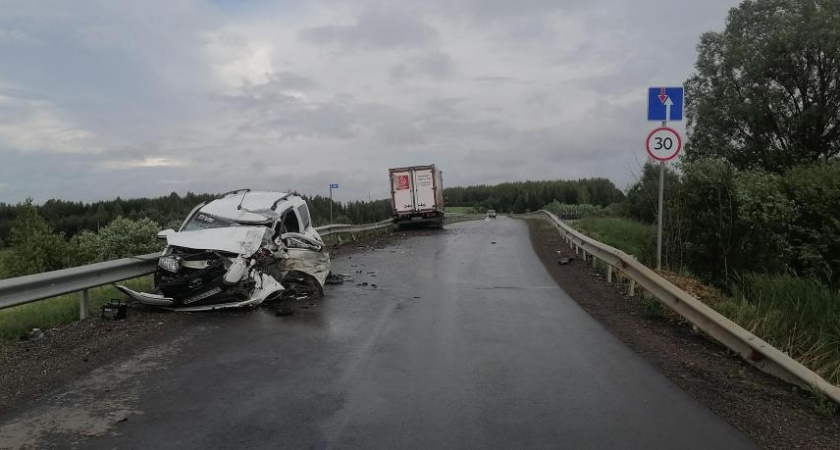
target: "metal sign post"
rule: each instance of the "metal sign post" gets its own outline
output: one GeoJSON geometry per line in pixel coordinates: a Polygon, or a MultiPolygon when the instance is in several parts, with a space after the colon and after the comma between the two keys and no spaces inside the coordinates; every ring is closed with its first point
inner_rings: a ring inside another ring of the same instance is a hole
{"type": "Polygon", "coordinates": [[[332,192],[333,194],[333,189],[338,189],[339,185],[335,183],[331,183],[330,186],[330,197],[329,195],[330,201],[330,224],[334,223],[333,222],[333,197],[332,192]]]}
{"type": "Polygon", "coordinates": [[[661,120],[662,126],[652,131],[648,136],[646,144],[648,154],[654,159],[660,161],[659,187],[658,198],[657,256],[657,270],[661,270],[664,212],[664,189],[665,167],[666,162],[676,157],[681,149],[682,139],[677,131],[667,126],[668,120],[681,121],[684,98],[683,87],[674,88],[658,87],[660,88],[649,88],[648,120],[655,121],[661,120]]]}
{"type": "MultiPolygon", "coordinates": [[[[664,189],[665,161],[660,161],[659,187],[658,196],[658,216],[657,239],[657,270],[661,270],[662,248],[663,223],[664,211],[664,189]]],[[[667,127],[667,120],[665,120],[661,123],[663,128],[667,127]]]]}

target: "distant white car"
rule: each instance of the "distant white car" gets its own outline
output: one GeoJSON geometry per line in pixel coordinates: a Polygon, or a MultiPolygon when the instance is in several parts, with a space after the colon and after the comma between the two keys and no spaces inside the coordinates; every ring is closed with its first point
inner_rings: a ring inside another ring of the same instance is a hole
{"type": "Polygon", "coordinates": [[[487,217],[495,219],[497,214],[495,210],[489,209],[491,210],[487,210],[487,217]]]}
{"type": "Polygon", "coordinates": [[[194,208],[178,230],[164,230],[158,236],[167,240],[168,245],[160,257],[156,277],[156,289],[150,293],[137,292],[118,284],[117,288],[135,300],[145,304],[185,311],[194,311],[255,305],[280,296],[289,285],[304,288],[318,296],[322,296],[325,282],[330,270],[330,257],[324,250],[324,243],[313,226],[306,202],[300,196],[278,192],[256,192],[247,189],[230,192],[213,201],[202,203],[194,208]]]}

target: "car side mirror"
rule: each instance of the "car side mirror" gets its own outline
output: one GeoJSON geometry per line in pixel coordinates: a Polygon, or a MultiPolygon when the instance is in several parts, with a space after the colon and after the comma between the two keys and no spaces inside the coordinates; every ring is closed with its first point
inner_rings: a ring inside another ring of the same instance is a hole
{"type": "Polygon", "coordinates": [[[161,231],[157,234],[157,238],[161,240],[165,240],[171,235],[175,234],[177,232],[173,229],[167,229],[161,231]]]}

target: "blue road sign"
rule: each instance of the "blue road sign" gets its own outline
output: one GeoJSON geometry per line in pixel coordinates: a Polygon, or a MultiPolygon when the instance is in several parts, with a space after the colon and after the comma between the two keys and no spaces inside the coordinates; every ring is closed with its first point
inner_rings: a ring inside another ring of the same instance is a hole
{"type": "Polygon", "coordinates": [[[337,184],[331,184],[330,187],[332,189],[338,189],[339,187],[339,185],[337,184]]]}
{"type": "Polygon", "coordinates": [[[683,116],[684,90],[682,87],[649,87],[648,116],[648,121],[682,121],[683,116]]]}

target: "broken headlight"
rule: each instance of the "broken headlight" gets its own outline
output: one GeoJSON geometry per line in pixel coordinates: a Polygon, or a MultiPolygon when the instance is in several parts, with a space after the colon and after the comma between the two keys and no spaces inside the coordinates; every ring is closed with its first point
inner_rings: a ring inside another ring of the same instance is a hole
{"type": "Polygon", "coordinates": [[[158,266],[164,270],[174,273],[177,273],[180,269],[181,261],[180,263],[180,258],[172,256],[167,256],[159,258],[158,266]]]}

